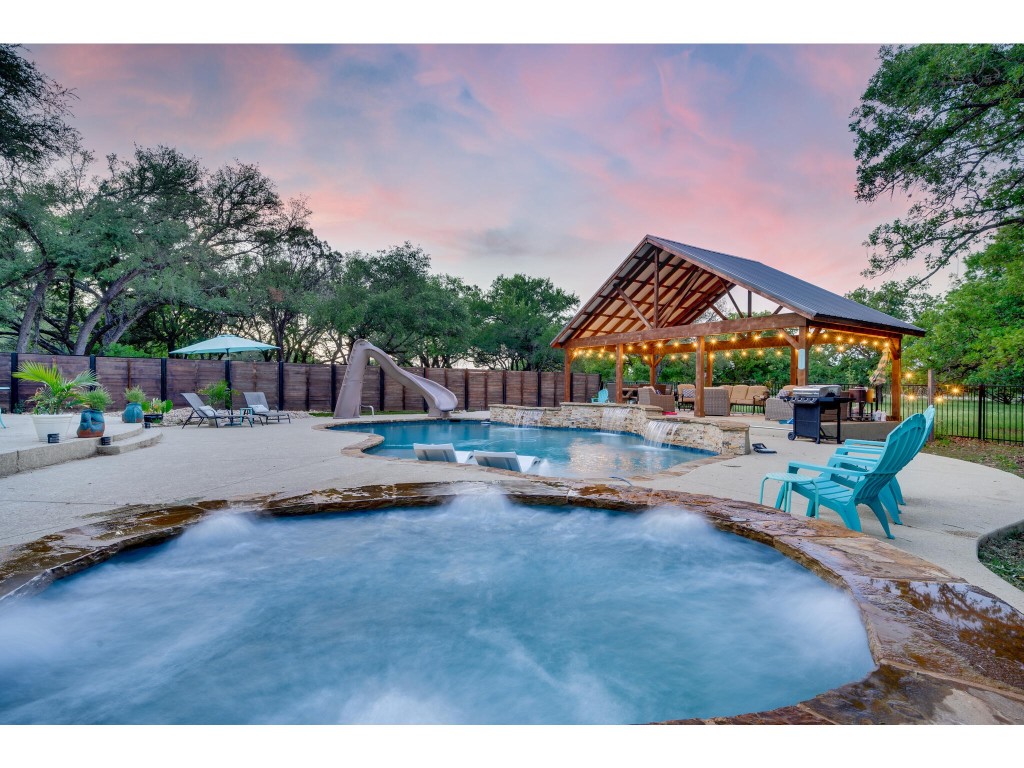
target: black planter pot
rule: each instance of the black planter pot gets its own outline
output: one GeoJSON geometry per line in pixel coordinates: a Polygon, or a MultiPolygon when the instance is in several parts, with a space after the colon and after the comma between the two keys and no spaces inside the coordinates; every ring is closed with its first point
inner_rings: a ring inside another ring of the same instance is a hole
{"type": "Polygon", "coordinates": [[[155,423],[162,423],[163,414],[144,414],[143,418],[146,423],[154,424],[155,423]]]}

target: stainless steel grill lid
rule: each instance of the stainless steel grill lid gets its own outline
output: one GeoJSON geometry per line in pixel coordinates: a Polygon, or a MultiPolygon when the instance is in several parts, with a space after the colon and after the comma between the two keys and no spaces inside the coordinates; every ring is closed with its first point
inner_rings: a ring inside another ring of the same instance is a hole
{"type": "Polygon", "coordinates": [[[836,384],[814,384],[794,388],[792,397],[797,398],[816,399],[824,397],[840,397],[842,389],[841,386],[836,384]]]}

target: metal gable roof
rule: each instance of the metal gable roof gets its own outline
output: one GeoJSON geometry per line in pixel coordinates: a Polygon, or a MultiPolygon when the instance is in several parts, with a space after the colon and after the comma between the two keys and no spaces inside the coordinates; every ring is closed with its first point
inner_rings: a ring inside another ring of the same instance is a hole
{"type": "Polygon", "coordinates": [[[562,344],[590,326],[589,315],[603,302],[616,301],[613,295],[620,279],[632,270],[639,261],[649,259],[656,248],[775,302],[813,321],[860,325],[914,335],[924,335],[923,329],[756,261],[709,250],[648,234],[591,299],[585,302],[578,313],[555,338],[553,344],[562,344]]]}

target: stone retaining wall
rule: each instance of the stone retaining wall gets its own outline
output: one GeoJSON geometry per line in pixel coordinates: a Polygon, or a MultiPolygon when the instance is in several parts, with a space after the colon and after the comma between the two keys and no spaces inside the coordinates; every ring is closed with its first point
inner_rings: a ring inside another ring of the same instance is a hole
{"type": "Polygon", "coordinates": [[[521,426],[538,426],[626,432],[646,437],[660,437],[663,443],[709,451],[722,455],[750,454],[749,426],[744,422],[712,417],[699,418],[682,416],[668,417],[662,416],[662,410],[655,406],[578,403],[563,403],[557,408],[543,408],[493,404],[489,407],[491,421],[521,426]]]}

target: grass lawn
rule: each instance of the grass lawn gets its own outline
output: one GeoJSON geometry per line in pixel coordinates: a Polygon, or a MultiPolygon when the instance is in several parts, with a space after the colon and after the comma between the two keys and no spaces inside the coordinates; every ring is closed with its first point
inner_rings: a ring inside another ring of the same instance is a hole
{"type": "MultiPolygon", "coordinates": [[[[1024,445],[1015,445],[983,442],[964,438],[940,438],[924,447],[925,452],[982,464],[1024,477],[1024,445]]],[[[979,559],[987,567],[1003,579],[1020,589],[1024,590],[1024,530],[979,546],[979,559]]]]}

